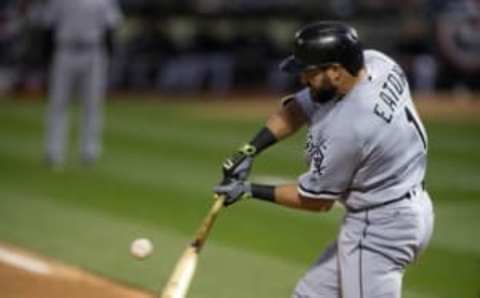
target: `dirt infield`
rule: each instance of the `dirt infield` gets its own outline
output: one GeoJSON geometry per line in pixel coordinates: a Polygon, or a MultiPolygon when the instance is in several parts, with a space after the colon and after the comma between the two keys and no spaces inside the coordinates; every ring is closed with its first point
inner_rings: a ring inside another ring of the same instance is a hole
{"type": "Polygon", "coordinates": [[[92,274],[80,269],[71,267],[12,246],[0,243],[0,297],[5,298],[58,298],[62,297],[77,298],[152,298],[154,295],[138,289],[133,289],[125,285],[120,284],[103,277],[92,274]]]}
{"type": "MultiPolygon", "coordinates": [[[[415,103],[421,115],[424,120],[453,121],[480,121],[479,115],[480,111],[480,95],[470,96],[455,96],[447,94],[426,95],[418,94],[413,96],[415,103]]],[[[203,118],[220,119],[241,119],[248,120],[262,118],[262,119],[280,107],[280,99],[270,96],[256,97],[243,99],[239,97],[233,97],[226,100],[213,100],[204,102],[197,110],[195,116],[203,118]]]]}
{"type": "Polygon", "coordinates": [[[480,96],[473,97],[463,96],[454,97],[447,95],[437,95],[433,96],[419,95],[414,97],[416,106],[424,119],[427,120],[438,120],[442,121],[446,120],[459,121],[478,121],[480,120],[478,116],[480,112],[480,96]]]}

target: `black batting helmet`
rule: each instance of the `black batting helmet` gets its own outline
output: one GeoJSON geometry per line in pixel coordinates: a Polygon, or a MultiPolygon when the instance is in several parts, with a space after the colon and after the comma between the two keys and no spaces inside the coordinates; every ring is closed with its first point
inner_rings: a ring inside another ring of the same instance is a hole
{"type": "Polygon", "coordinates": [[[354,76],[364,66],[363,48],[354,28],[342,23],[334,21],[322,21],[307,25],[296,32],[295,36],[293,54],[282,61],[280,65],[280,69],[289,73],[296,74],[306,70],[313,69],[335,63],[340,64],[354,76]]]}

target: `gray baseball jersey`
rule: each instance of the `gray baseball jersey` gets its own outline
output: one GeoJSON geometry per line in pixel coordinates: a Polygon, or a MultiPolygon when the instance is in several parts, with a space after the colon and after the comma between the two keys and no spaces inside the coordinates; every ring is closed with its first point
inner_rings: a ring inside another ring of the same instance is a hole
{"type": "Polygon", "coordinates": [[[299,192],[306,197],[338,199],[349,208],[357,209],[372,206],[402,196],[413,187],[421,183],[425,174],[427,141],[425,131],[418,117],[412,102],[406,78],[402,70],[389,58],[377,51],[367,50],[364,54],[369,75],[343,98],[323,104],[316,103],[311,100],[309,89],[304,90],[297,94],[296,98],[310,119],[310,127],[307,143],[306,154],[310,164],[310,171],[299,178],[299,192]]]}
{"type": "Polygon", "coordinates": [[[66,111],[70,99],[74,90],[78,90],[83,104],[83,116],[80,137],[80,151],[82,159],[87,162],[95,160],[101,152],[100,138],[102,127],[102,109],[107,77],[108,58],[106,53],[105,36],[106,31],[117,27],[123,19],[116,0],[50,0],[47,4],[45,10],[45,24],[55,30],[55,41],[56,47],[50,74],[49,103],[47,114],[46,154],[47,160],[53,164],[62,164],[65,158],[65,147],[67,139],[68,115],[66,111]]]}
{"type": "Polygon", "coordinates": [[[338,238],[299,283],[295,290],[294,297],[401,297],[401,281],[405,266],[415,259],[430,239],[433,223],[433,213],[429,195],[422,189],[426,166],[427,140],[425,130],[418,116],[411,98],[408,83],[402,70],[393,60],[378,51],[368,50],[364,52],[367,75],[343,98],[322,103],[313,102],[308,88],[297,93],[295,97],[309,119],[309,131],[307,139],[306,156],[310,170],[299,177],[298,192],[305,197],[337,200],[345,206],[347,210],[338,238]]]}
{"type": "Polygon", "coordinates": [[[86,44],[93,44],[102,45],[104,34],[106,30],[116,28],[122,20],[122,15],[120,11],[116,0],[50,0],[46,6],[45,15],[45,20],[46,24],[56,28],[55,38],[58,45],[77,44],[81,43],[86,44]]]}

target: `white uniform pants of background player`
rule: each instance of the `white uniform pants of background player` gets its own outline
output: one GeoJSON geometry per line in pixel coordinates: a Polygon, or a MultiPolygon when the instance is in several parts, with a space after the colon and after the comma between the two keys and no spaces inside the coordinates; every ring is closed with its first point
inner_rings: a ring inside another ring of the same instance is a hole
{"type": "Polygon", "coordinates": [[[346,214],[340,233],[336,242],[328,248],[316,263],[298,283],[293,295],[294,298],[401,298],[402,279],[405,267],[417,258],[422,250],[426,247],[432,234],[434,218],[432,204],[428,193],[419,189],[411,192],[412,197],[383,207],[363,212],[346,214]]]}
{"type": "Polygon", "coordinates": [[[65,159],[65,147],[67,142],[69,125],[68,116],[68,106],[74,91],[78,91],[78,95],[83,105],[80,129],[80,153],[82,160],[86,162],[93,161],[97,158],[101,150],[101,139],[103,103],[106,86],[107,58],[105,52],[99,47],[92,47],[84,49],[63,48],[60,46],[54,58],[50,75],[49,102],[46,123],[47,128],[46,137],[46,159],[55,164],[62,164],[65,159]]]}

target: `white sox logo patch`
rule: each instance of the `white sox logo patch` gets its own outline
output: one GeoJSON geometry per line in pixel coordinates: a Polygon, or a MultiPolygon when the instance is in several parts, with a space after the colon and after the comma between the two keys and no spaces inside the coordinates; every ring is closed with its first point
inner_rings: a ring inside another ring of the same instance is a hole
{"type": "Polygon", "coordinates": [[[313,164],[315,168],[314,173],[318,175],[323,175],[323,171],[325,168],[323,164],[325,157],[325,152],[327,148],[325,140],[322,140],[318,143],[314,142],[311,134],[309,134],[307,138],[306,146],[305,150],[307,155],[308,155],[310,160],[313,161],[313,164]]]}

